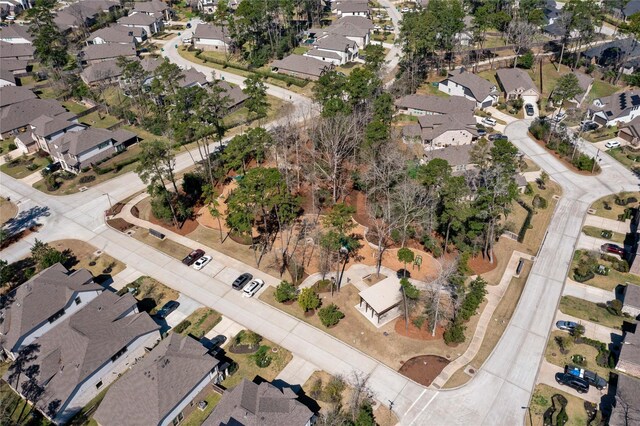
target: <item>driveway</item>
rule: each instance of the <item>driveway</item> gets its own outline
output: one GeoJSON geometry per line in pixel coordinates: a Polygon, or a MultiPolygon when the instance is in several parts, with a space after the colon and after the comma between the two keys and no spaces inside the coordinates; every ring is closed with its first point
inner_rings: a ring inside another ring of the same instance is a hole
{"type": "Polygon", "coordinates": [[[593,226],[601,229],[614,231],[622,234],[626,234],[631,232],[631,222],[628,218],[626,221],[620,221],[590,214],[586,216],[584,224],[586,226],[593,226]]]}
{"type": "MultiPolygon", "coordinates": [[[[171,328],[176,326],[190,315],[197,309],[203,306],[203,305],[195,300],[188,297],[182,294],[180,294],[177,300],[179,304],[178,308],[170,314],[165,318],[166,325],[171,328]]],[[[161,330],[162,332],[165,330],[161,330]]]]}
{"type": "Polygon", "coordinates": [[[555,330],[555,322],[562,320],[565,321],[572,321],[582,325],[585,327],[585,336],[602,342],[606,344],[614,342],[620,342],[622,339],[622,331],[608,327],[585,320],[568,315],[558,311],[555,318],[554,325],[555,330]]]}
{"type": "Polygon", "coordinates": [[[567,278],[563,292],[563,295],[573,296],[585,300],[595,303],[605,303],[616,298],[614,291],[609,291],[581,283],[579,283],[567,278]]]}
{"type": "Polygon", "coordinates": [[[592,386],[589,387],[589,391],[585,394],[580,393],[570,387],[559,384],[555,379],[555,374],[564,372],[564,368],[555,365],[543,359],[537,381],[537,383],[545,384],[554,388],[598,405],[603,397],[607,394],[607,387],[601,391],[592,386]]]}
{"type": "Polygon", "coordinates": [[[302,358],[294,355],[292,359],[278,375],[276,378],[276,382],[281,382],[284,384],[288,385],[294,389],[301,388],[314,372],[319,370],[318,367],[302,358]]]}

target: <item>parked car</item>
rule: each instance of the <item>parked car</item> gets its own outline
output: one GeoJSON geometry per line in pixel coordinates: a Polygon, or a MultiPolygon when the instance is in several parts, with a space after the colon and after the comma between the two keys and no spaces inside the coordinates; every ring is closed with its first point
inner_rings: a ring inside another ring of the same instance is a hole
{"type": "Polygon", "coordinates": [[[605,147],[609,149],[621,147],[621,143],[618,141],[616,140],[612,140],[605,143],[605,147]]]}
{"type": "Polygon", "coordinates": [[[237,290],[241,290],[253,277],[251,274],[247,273],[243,273],[237,278],[236,278],[232,284],[232,288],[233,288],[237,290]]]}
{"type": "Polygon", "coordinates": [[[608,243],[606,243],[601,246],[601,251],[605,252],[606,253],[611,253],[623,256],[625,252],[624,249],[616,244],[608,243]]]}
{"type": "Polygon", "coordinates": [[[603,378],[599,376],[594,372],[580,368],[581,367],[565,365],[564,373],[585,379],[590,385],[595,387],[599,390],[604,389],[607,385],[607,381],[603,378]]]}
{"type": "Polygon", "coordinates": [[[534,108],[532,104],[525,104],[524,108],[527,116],[533,116],[535,112],[534,108]]]}
{"type": "Polygon", "coordinates": [[[390,25],[386,25],[383,27],[385,31],[393,31],[394,29],[394,27],[390,25]]]}
{"type": "Polygon", "coordinates": [[[411,10],[407,7],[403,7],[401,10],[402,13],[407,13],[411,10]]]}
{"type": "Polygon", "coordinates": [[[376,24],[373,29],[376,31],[377,31],[381,30],[381,26],[376,24]]]}
{"type": "Polygon", "coordinates": [[[200,270],[209,263],[212,259],[212,257],[208,255],[206,255],[201,257],[193,264],[193,268],[197,270],[200,270]]]}
{"type": "Polygon", "coordinates": [[[255,295],[264,285],[264,281],[261,279],[254,279],[254,280],[250,282],[247,286],[244,287],[243,292],[243,297],[245,297],[249,298],[255,295]]]}
{"type": "Polygon", "coordinates": [[[58,170],[60,170],[61,166],[61,163],[59,162],[54,162],[56,163],[51,163],[49,164],[45,167],[44,168],[42,173],[45,174],[50,174],[58,170]]]}
{"type": "Polygon", "coordinates": [[[187,30],[188,29],[192,27],[192,25],[189,21],[186,25],[187,30]]]}
{"type": "Polygon", "coordinates": [[[190,266],[205,254],[205,253],[202,249],[197,249],[193,251],[182,260],[182,263],[188,266],[190,266]]]}
{"type": "Polygon", "coordinates": [[[580,130],[583,132],[587,132],[592,131],[598,128],[599,127],[597,123],[593,121],[585,121],[581,122],[580,130]]]}
{"type": "Polygon", "coordinates": [[[566,117],[566,113],[564,112],[559,112],[553,116],[553,120],[556,122],[559,122],[565,119],[566,117]]]}
{"type": "Polygon", "coordinates": [[[562,321],[562,320],[556,322],[556,326],[558,329],[572,332],[579,329],[584,327],[575,322],[571,321],[562,321]]]}
{"type": "Polygon", "coordinates": [[[571,387],[580,393],[587,393],[589,390],[589,383],[585,379],[568,374],[564,373],[557,373],[555,376],[556,381],[560,384],[571,387]]]}
{"type": "Polygon", "coordinates": [[[493,133],[495,134],[491,134],[488,136],[488,140],[492,141],[501,140],[508,140],[508,138],[507,136],[500,133],[493,133]]]}
{"type": "Polygon", "coordinates": [[[173,300],[169,300],[160,310],[157,311],[156,316],[159,318],[163,319],[165,318],[171,313],[178,308],[179,304],[179,302],[173,300]]]}
{"type": "Polygon", "coordinates": [[[211,347],[216,347],[221,345],[225,343],[227,339],[227,337],[223,335],[218,335],[209,340],[211,347]]]}
{"type": "Polygon", "coordinates": [[[403,268],[397,270],[397,278],[401,279],[404,278],[410,278],[411,276],[410,272],[407,270],[403,268]]]}
{"type": "Polygon", "coordinates": [[[483,129],[478,128],[480,129],[477,129],[477,132],[479,137],[483,137],[487,135],[487,133],[486,129],[482,128],[483,129]]]}
{"type": "Polygon", "coordinates": [[[481,122],[482,122],[482,124],[492,127],[494,127],[497,123],[498,122],[494,119],[489,117],[485,117],[481,122]]]}

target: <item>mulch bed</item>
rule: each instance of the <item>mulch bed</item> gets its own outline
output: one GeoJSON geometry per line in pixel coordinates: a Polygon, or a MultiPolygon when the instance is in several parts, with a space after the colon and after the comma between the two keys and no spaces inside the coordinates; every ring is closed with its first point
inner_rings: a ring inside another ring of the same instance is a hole
{"type": "MultiPolygon", "coordinates": [[[[152,214],[149,221],[155,225],[162,227],[178,234],[184,236],[196,230],[199,225],[195,217],[188,219],[178,228],[174,226],[156,218],[152,214]]],[[[193,209],[197,211],[197,208],[193,209]]],[[[133,208],[132,211],[133,214],[133,208]]]]}
{"type": "Polygon", "coordinates": [[[498,262],[494,252],[494,262],[490,264],[489,258],[481,255],[469,258],[467,264],[474,274],[479,275],[486,273],[493,270],[498,266],[498,262]]]}
{"type": "Polygon", "coordinates": [[[311,317],[315,314],[315,310],[310,310],[305,312],[304,311],[304,316],[307,317],[311,317]]]}
{"type": "Polygon", "coordinates": [[[533,140],[560,161],[574,173],[582,175],[591,176],[600,174],[601,169],[593,173],[589,171],[580,170],[564,157],[555,151],[548,148],[547,147],[545,142],[537,139],[529,131],[528,136],[533,140]]]}
{"type": "Polygon", "coordinates": [[[399,371],[400,373],[413,380],[425,386],[429,386],[440,373],[449,363],[448,359],[434,355],[422,355],[410,359],[403,364],[399,371]]]}
{"type": "Polygon", "coordinates": [[[232,345],[228,348],[231,353],[242,354],[249,354],[254,353],[259,349],[259,345],[254,346],[256,347],[251,347],[248,345],[232,345]]]}
{"type": "Polygon", "coordinates": [[[401,317],[396,320],[394,327],[397,334],[413,339],[429,341],[430,340],[442,340],[445,329],[441,325],[437,326],[435,336],[432,335],[430,326],[426,321],[419,330],[413,323],[411,318],[407,328],[403,317],[401,317]]]}
{"type": "Polygon", "coordinates": [[[124,233],[125,232],[130,229],[134,227],[134,225],[121,218],[114,218],[116,219],[111,219],[107,221],[107,224],[117,230],[124,233]]]}

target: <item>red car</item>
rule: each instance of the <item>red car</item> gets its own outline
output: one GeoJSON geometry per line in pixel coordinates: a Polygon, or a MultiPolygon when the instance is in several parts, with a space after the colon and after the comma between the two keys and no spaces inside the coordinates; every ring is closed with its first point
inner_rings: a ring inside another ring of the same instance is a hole
{"type": "Polygon", "coordinates": [[[188,266],[192,265],[193,263],[201,257],[204,256],[205,252],[200,249],[198,249],[193,251],[182,260],[182,263],[188,266]]]}
{"type": "Polygon", "coordinates": [[[615,244],[608,243],[601,245],[601,250],[606,253],[611,253],[623,256],[625,252],[623,248],[615,244]]]}

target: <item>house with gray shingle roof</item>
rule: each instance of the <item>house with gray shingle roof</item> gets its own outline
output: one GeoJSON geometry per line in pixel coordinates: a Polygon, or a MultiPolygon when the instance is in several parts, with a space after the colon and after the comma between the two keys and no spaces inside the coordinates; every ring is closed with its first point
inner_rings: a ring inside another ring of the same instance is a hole
{"type": "Polygon", "coordinates": [[[314,43],[314,48],[304,53],[304,56],[312,57],[336,65],[343,65],[357,59],[359,50],[358,45],[355,41],[341,35],[333,34],[329,34],[317,39],[314,43]]]}
{"type": "Polygon", "coordinates": [[[444,97],[428,95],[413,94],[398,98],[395,102],[396,110],[400,113],[416,116],[433,115],[447,114],[468,111],[474,111],[477,102],[461,97],[444,97]]]}
{"type": "Polygon", "coordinates": [[[68,117],[66,113],[55,117],[43,115],[34,119],[29,124],[31,134],[39,149],[49,152],[49,144],[53,141],[61,137],[66,133],[84,130],[86,126],[77,122],[75,118],[68,117]]]}
{"type": "Polygon", "coordinates": [[[640,115],[640,91],[624,91],[626,92],[617,93],[606,97],[595,99],[589,109],[591,115],[591,119],[601,125],[612,125],[629,123],[640,115]]]}
{"type": "MultiPolygon", "coordinates": [[[[8,106],[0,108],[0,139],[2,139],[9,133],[14,133],[18,130],[27,127],[32,120],[43,115],[55,117],[68,112],[59,101],[52,99],[41,99],[35,98],[12,104],[8,106]]],[[[12,88],[12,86],[6,86],[1,89],[12,88]]]]}
{"type": "Polygon", "coordinates": [[[331,2],[331,12],[335,14],[339,17],[354,16],[359,16],[370,17],[370,9],[367,0],[339,0],[331,2]]]}
{"type": "Polygon", "coordinates": [[[310,409],[297,400],[297,395],[289,388],[279,389],[266,381],[259,385],[245,379],[233,389],[225,393],[208,418],[204,421],[203,426],[230,426],[234,425],[255,426],[311,426],[315,420],[315,415],[310,409]]]}
{"type": "Polygon", "coordinates": [[[609,426],[634,426],[640,424],[640,406],[638,403],[638,395],[640,395],[640,378],[636,378],[621,374],[617,378],[617,382],[615,386],[615,402],[608,423],[609,426]]]}
{"type": "Polygon", "coordinates": [[[623,306],[622,311],[630,315],[634,318],[640,317],[640,286],[629,283],[624,287],[623,302],[623,306]]]}
{"type": "Polygon", "coordinates": [[[85,68],[80,74],[80,76],[84,83],[90,86],[95,85],[98,83],[117,83],[122,73],[122,69],[118,64],[118,59],[111,59],[92,64],[85,68]]]}
{"type": "MultiPolygon", "coordinates": [[[[31,348],[35,348],[35,359],[26,363],[26,368],[34,367],[37,372],[33,380],[43,389],[43,393],[36,403],[36,407],[45,416],[58,424],[66,422],[130,366],[138,358],[143,356],[148,349],[152,348],[160,337],[159,327],[146,312],[138,313],[136,298],[129,294],[121,296],[106,290],[77,312],[43,335],[34,340],[30,346],[23,348],[21,352],[31,348]]],[[[22,385],[30,379],[24,374],[15,380],[8,380],[9,385],[21,395],[25,389],[22,385]]]]}
{"type": "Polygon", "coordinates": [[[93,417],[101,426],[142,425],[164,426],[178,423],[196,408],[194,398],[213,383],[220,383],[226,375],[227,363],[223,363],[211,355],[201,343],[189,336],[185,336],[175,333],[171,333],[163,340],[125,375],[110,387],[93,417]]]}
{"type": "Polygon", "coordinates": [[[143,39],[139,40],[134,33],[134,28],[126,27],[119,25],[112,25],[114,26],[105,27],[91,33],[87,40],[92,44],[116,43],[121,44],[130,44],[134,45],[139,42],[146,40],[146,30],[141,29],[144,35],[143,39]]]}
{"type": "Polygon", "coordinates": [[[374,27],[373,23],[369,18],[362,16],[346,16],[341,18],[340,18],[328,27],[320,30],[324,34],[333,34],[345,37],[357,43],[360,50],[363,49],[370,43],[370,34],[374,27]]]}
{"type": "Polygon", "coordinates": [[[487,80],[475,74],[468,72],[463,69],[458,69],[449,73],[448,78],[440,82],[438,86],[439,90],[452,96],[459,96],[476,102],[476,108],[485,108],[491,106],[496,103],[499,97],[498,91],[495,85],[487,80]]]}
{"type": "Polygon", "coordinates": [[[57,263],[39,273],[26,282],[15,289],[9,295],[11,302],[0,314],[0,345],[5,355],[14,360],[19,350],[52,329],[77,312],[98,296],[103,291],[103,287],[95,283],[89,270],[83,269],[71,272],[61,264],[57,263]]]}
{"type": "Polygon", "coordinates": [[[32,91],[24,87],[18,86],[10,86],[6,87],[0,87],[0,109],[10,105],[25,101],[25,100],[36,99],[37,97],[32,91]]]}
{"type": "Polygon", "coordinates": [[[313,80],[317,80],[326,71],[333,69],[334,65],[312,57],[292,54],[280,60],[273,61],[271,67],[274,72],[285,74],[304,79],[313,80]]]}
{"type": "Polygon", "coordinates": [[[131,59],[135,58],[137,54],[135,46],[131,44],[104,43],[106,44],[93,44],[84,47],[79,55],[82,63],[92,64],[103,61],[116,59],[120,57],[123,57],[131,59]]]}
{"type": "Polygon", "coordinates": [[[0,27],[0,41],[15,44],[31,44],[33,37],[29,32],[27,26],[17,24],[13,24],[5,27],[0,27]]]}
{"type": "Polygon", "coordinates": [[[232,41],[229,36],[227,28],[223,28],[216,25],[204,23],[198,23],[192,37],[195,48],[206,51],[219,50],[223,50],[229,47],[232,41]]]}
{"type": "Polygon", "coordinates": [[[496,77],[504,92],[504,96],[506,100],[512,100],[521,98],[526,102],[533,103],[537,103],[540,96],[540,93],[533,81],[527,72],[518,68],[504,68],[497,70],[496,77]]]}
{"type": "Polygon", "coordinates": [[[637,328],[634,334],[628,331],[625,332],[623,341],[618,358],[618,361],[615,368],[621,372],[635,376],[640,378],[640,329],[637,328]]]}
{"type": "Polygon", "coordinates": [[[422,143],[424,150],[438,149],[450,146],[467,145],[472,143],[478,136],[475,118],[471,111],[445,114],[438,114],[419,116],[417,124],[410,125],[403,127],[403,139],[405,143],[414,142],[422,143]]]}
{"type": "Polygon", "coordinates": [[[123,16],[117,20],[118,24],[126,27],[143,28],[149,35],[153,35],[160,31],[164,28],[163,17],[162,13],[149,14],[145,13],[136,13],[135,11],[127,16],[123,16]]]}
{"type": "Polygon", "coordinates": [[[34,55],[35,49],[31,44],[25,43],[20,44],[16,43],[12,43],[0,41],[0,60],[5,61],[6,59],[25,60],[34,60],[34,55]]]}
{"type": "Polygon", "coordinates": [[[172,11],[170,7],[164,2],[160,0],[150,0],[146,1],[138,1],[134,2],[134,7],[133,11],[137,13],[141,13],[156,16],[160,14],[165,21],[171,20],[172,16],[172,11]]]}

